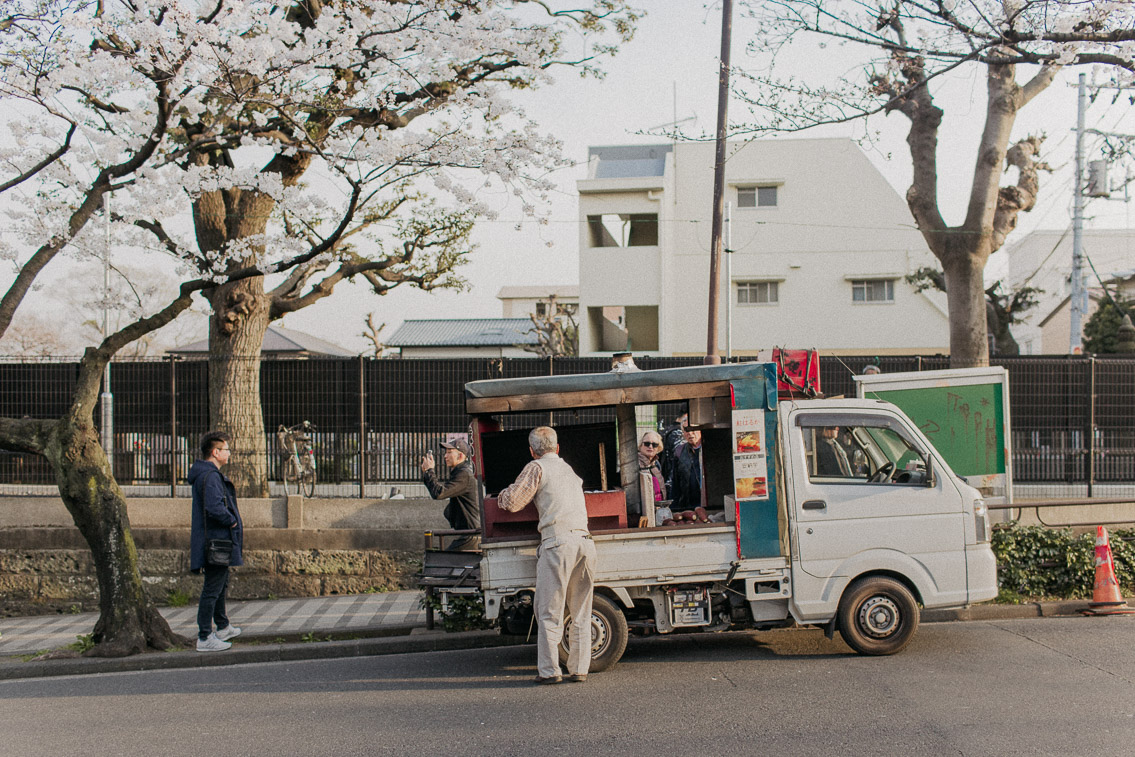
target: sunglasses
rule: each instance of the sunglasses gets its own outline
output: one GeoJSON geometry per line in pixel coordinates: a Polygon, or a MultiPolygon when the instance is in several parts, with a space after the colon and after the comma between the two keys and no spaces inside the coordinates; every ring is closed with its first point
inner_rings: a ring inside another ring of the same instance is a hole
{"type": "Polygon", "coordinates": [[[641,444],[648,447],[655,448],[661,448],[663,444],[647,441],[643,441],[641,444]]]}

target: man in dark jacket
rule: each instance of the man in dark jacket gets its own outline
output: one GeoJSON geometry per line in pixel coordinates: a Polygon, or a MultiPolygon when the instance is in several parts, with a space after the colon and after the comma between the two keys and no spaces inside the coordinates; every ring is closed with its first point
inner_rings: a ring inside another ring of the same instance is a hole
{"type": "MultiPolygon", "coordinates": [[[[434,499],[450,498],[443,514],[451,528],[457,530],[480,529],[481,521],[477,493],[477,483],[472,465],[470,447],[465,441],[443,442],[444,460],[449,470],[448,476],[443,482],[437,477],[432,452],[423,457],[421,463],[422,481],[434,499]]],[[[459,536],[447,546],[448,550],[472,550],[480,548],[480,535],[459,536]]]]}
{"type": "Polygon", "coordinates": [[[231,436],[222,432],[209,432],[202,439],[200,446],[202,457],[193,464],[187,478],[192,487],[192,507],[190,557],[190,571],[205,573],[198,609],[199,634],[196,649],[200,652],[223,651],[231,647],[230,639],[239,635],[242,630],[229,622],[225,606],[230,567],[241,565],[243,527],[235,495],[235,486],[220,472],[220,467],[229,461],[231,436]],[[209,565],[206,557],[208,540],[227,539],[232,541],[231,557],[227,565],[209,565]],[[218,630],[213,630],[214,620],[218,630]]]}
{"type": "Polygon", "coordinates": [[[705,510],[702,506],[702,462],[701,458],[702,440],[700,430],[693,430],[686,427],[684,431],[684,442],[676,447],[669,490],[672,501],[671,508],[676,520],[706,520],[705,510]]]}

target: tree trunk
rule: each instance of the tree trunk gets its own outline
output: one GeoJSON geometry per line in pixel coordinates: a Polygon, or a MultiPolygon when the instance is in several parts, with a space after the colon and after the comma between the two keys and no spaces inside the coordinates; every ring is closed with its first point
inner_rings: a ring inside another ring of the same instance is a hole
{"type": "Polygon", "coordinates": [[[167,622],[149,602],[144,591],[138,565],[137,551],[131,534],[124,495],[112,476],[109,463],[92,424],[77,423],[66,417],[58,422],[44,453],[53,467],[62,500],[93,553],[100,593],[100,615],[92,634],[96,645],[87,656],[120,657],[139,653],[148,648],[160,650],[187,645],[190,640],[172,632],[167,622]]]}
{"type": "Polygon", "coordinates": [[[986,303],[983,276],[983,256],[962,253],[939,257],[943,264],[947,287],[951,353],[950,364],[952,368],[982,367],[989,365],[989,356],[986,323],[986,303]]]}
{"type": "Polygon", "coordinates": [[[260,392],[260,361],[262,344],[269,320],[269,300],[265,294],[263,277],[255,277],[217,287],[209,295],[213,312],[210,322],[209,417],[213,429],[232,434],[234,451],[225,471],[236,487],[238,496],[255,498],[268,496],[267,473],[267,451],[260,392]]]}

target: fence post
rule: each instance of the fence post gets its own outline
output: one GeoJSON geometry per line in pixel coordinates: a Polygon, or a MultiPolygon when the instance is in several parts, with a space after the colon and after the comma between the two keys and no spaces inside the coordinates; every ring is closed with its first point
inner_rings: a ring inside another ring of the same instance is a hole
{"type": "Polygon", "coordinates": [[[1095,469],[1095,440],[1096,424],[1095,415],[1096,393],[1096,360],[1094,355],[1089,355],[1089,402],[1088,435],[1087,446],[1088,450],[1087,471],[1087,495],[1090,499],[1093,495],[1093,489],[1095,469]]]}
{"type": "Polygon", "coordinates": [[[172,354],[168,355],[169,368],[170,414],[170,457],[169,462],[170,476],[169,480],[170,486],[170,498],[176,497],[177,467],[177,421],[176,406],[177,396],[176,373],[176,356],[172,354]]]}
{"type": "Polygon", "coordinates": [[[366,466],[367,462],[366,451],[365,392],[365,367],[364,356],[360,354],[358,360],[358,388],[359,404],[358,408],[359,422],[359,498],[365,498],[366,474],[366,466]]]}

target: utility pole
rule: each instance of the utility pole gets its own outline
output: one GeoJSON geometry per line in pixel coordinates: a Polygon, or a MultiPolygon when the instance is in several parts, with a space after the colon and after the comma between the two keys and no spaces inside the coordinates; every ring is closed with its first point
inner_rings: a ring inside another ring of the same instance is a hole
{"type": "Polygon", "coordinates": [[[723,247],[722,238],[725,162],[727,126],[727,110],[729,91],[732,0],[723,1],[716,140],[711,237],[707,332],[707,346],[704,364],[711,365],[721,364],[717,341],[720,282],[720,267],[723,247]]]}
{"type": "Polygon", "coordinates": [[[731,317],[732,309],[732,234],[731,211],[732,203],[725,203],[725,229],[726,229],[724,250],[726,261],[726,285],[725,289],[726,307],[726,362],[732,362],[732,321],[731,317]]]}
{"type": "MultiPolygon", "coordinates": [[[[1088,297],[1087,276],[1084,264],[1083,239],[1083,220],[1085,203],[1084,186],[1085,180],[1083,150],[1084,135],[1088,133],[1125,139],[1135,139],[1135,135],[1120,134],[1085,128],[1086,109],[1088,104],[1086,75],[1082,73],[1078,75],[1077,115],[1073,191],[1073,241],[1070,304],[1070,354],[1082,354],[1083,322],[1088,310],[1088,297]]],[[[1092,198],[1105,198],[1109,196],[1105,169],[1102,179],[1103,186],[1093,186],[1088,190],[1092,198]]],[[[1097,85],[1093,83],[1093,88],[1122,90],[1132,88],[1128,86],[1097,85]]]]}

